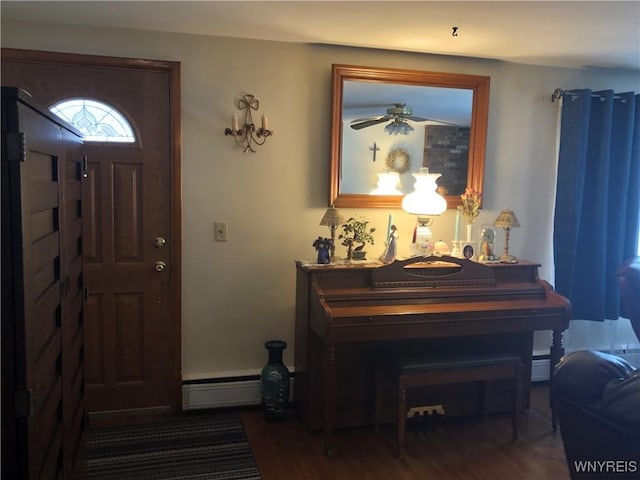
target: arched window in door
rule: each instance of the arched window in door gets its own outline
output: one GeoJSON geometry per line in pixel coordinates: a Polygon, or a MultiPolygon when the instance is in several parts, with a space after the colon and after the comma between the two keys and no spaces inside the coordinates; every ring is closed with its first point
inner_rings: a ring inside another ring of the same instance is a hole
{"type": "Polygon", "coordinates": [[[50,107],[50,111],[75,127],[83,134],[85,142],[134,143],[136,139],[132,127],[123,114],[114,107],[101,101],[87,98],[74,98],[61,100],[50,107]]]}

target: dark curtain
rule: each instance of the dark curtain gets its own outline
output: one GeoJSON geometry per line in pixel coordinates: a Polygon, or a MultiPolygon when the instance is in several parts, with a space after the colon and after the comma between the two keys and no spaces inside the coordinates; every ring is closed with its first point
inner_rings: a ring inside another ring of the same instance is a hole
{"type": "Polygon", "coordinates": [[[555,214],[554,219],[554,239],[555,289],[571,301],[574,319],[592,320],[617,319],[620,313],[620,301],[615,272],[623,260],[637,254],[640,202],[640,96],[633,93],[615,93],[609,90],[596,92],[586,89],[564,92],[563,98],[555,214]]]}

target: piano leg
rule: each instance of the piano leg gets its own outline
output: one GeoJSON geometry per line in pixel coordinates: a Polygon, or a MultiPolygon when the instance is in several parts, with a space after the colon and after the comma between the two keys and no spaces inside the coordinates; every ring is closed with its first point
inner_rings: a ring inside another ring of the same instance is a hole
{"type": "Polygon", "coordinates": [[[324,343],[323,362],[323,427],[325,454],[328,456],[333,456],[337,454],[337,447],[334,445],[332,433],[335,419],[336,385],[336,349],[335,344],[329,343],[324,343]]]}
{"type": "Polygon", "coordinates": [[[550,362],[549,385],[549,401],[552,414],[552,428],[554,432],[557,431],[558,419],[557,408],[556,410],[553,379],[554,368],[564,354],[564,348],[562,344],[562,340],[563,330],[553,330],[553,340],[550,349],[550,362]]]}

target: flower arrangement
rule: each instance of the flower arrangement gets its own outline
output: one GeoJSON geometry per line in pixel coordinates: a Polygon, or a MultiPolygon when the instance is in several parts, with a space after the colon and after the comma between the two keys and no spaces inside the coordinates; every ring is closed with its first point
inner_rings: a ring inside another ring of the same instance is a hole
{"type": "Polygon", "coordinates": [[[315,247],[316,251],[323,249],[329,249],[332,244],[332,242],[330,238],[324,238],[319,236],[313,243],[312,246],[315,247]]]}
{"type": "Polygon", "coordinates": [[[342,245],[347,247],[347,258],[351,259],[353,256],[353,251],[362,251],[366,243],[374,244],[374,239],[372,234],[377,230],[373,227],[368,227],[369,221],[362,219],[362,220],[351,217],[341,226],[342,232],[339,236],[339,239],[342,239],[342,245]]]}
{"type": "Polygon", "coordinates": [[[468,225],[471,225],[479,214],[479,210],[481,199],[482,194],[472,189],[467,187],[464,192],[461,196],[462,206],[462,213],[466,220],[468,225]]]}
{"type": "Polygon", "coordinates": [[[333,243],[330,238],[324,238],[319,236],[313,243],[312,245],[318,253],[317,263],[322,264],[326,264],[330,263],[330,258],[329,253],[333,243]]]}

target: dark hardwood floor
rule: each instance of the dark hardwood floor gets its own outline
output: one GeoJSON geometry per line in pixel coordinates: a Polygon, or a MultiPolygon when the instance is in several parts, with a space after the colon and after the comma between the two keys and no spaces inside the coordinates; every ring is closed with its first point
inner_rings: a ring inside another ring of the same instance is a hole
{"type": "Polygon", "coordinates": [[[340,451],[339,457],[326,457],[323,452],[323,440],[321,432],[309,433],[292,415],[289,420],[279,423],[270,423],[264,420],[260,410],[241,410],[242,420],[264,480],[551,480],[565,480],[569,479],[560,432],[552,432],[548,402],[548,386],[535,384],[532,388],[531,407],[521,418],[520,439],[515,443],[511,442],[511,414],[490,415],[488,421],[473,417],[442,419],[427,423],[411,420],[407,429],[406,454],[401,458],[394,457],[393,442],[394,429],[391,425],[384,427],[380,435],[375,435],[372,428],[358,428],[338,430],[335,435],[340,451]]]}

